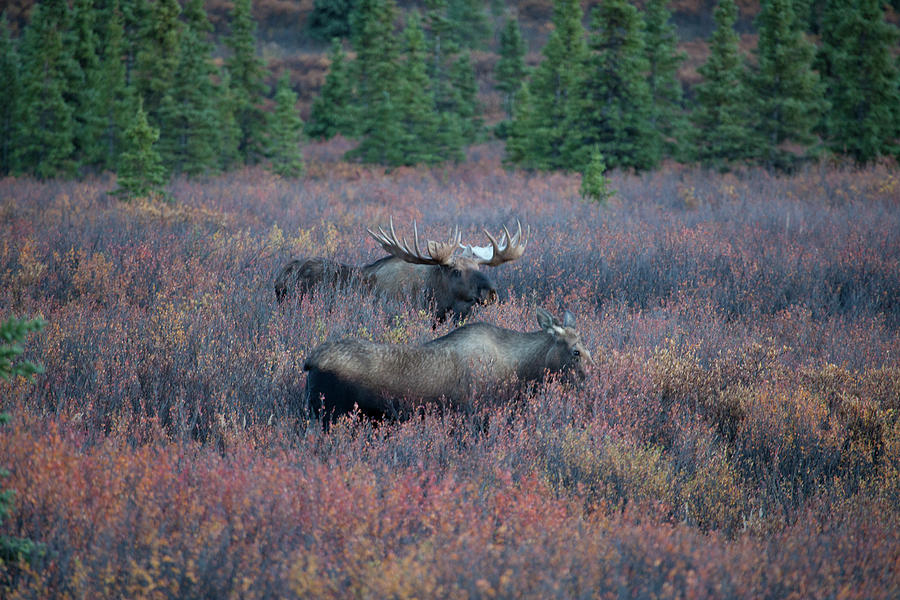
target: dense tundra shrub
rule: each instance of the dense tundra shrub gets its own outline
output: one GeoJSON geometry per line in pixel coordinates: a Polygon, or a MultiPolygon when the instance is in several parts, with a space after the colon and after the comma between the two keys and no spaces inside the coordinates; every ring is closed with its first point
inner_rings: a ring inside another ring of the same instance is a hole
{"type": "Polygon", "coordinates": [[[0,384],[0,408],[16,415],[0,434],[0,463],[10,471],[3,485],[16,490],[14,512],[0,524],[0,536],[40,541],[48,552],[14,574],[0,567],[0,597],[145,597],[161,592],[180,597],[427,596],[738,598],[834,596],[843,589],[860,598],[895,598],[900,584],[894,565],[900,543],[900,368],[898,239],[897,174],[881,165],[850,172],[816,168],[787,177],[758,170],[726,175],[675,167],[642,175],[607,173],[617,197],[603,206],[581,199],[578,175],[505,171],[499,143],[474,150],[477,160],[436,170],[400,168],[390,171],[341,161],[347,140],[305,146],[309,176],[294,180],[257,168],[200,181],[177,176],[166,187],[177,203],[115,200],[112,177],[79,182],[0,179],[0,307],[48,317],[49,324],[28,345],[47,367],[38,384],[0,384]],[[365,264],[384,254],[364,232],[391,217],[439,240],[458,223],[464,242],[484,243],[481,230],[520,222],[531,227],[526,255],[496,272],[501,302],[475,308],[470,318],[521,331],[532,330],[535,305],[574,312],[597,365],[580,385],[551,380],[498,403],[492,394],[478,398],[471,413],[427,411],[401,423],[342,417],[326,436],[306,411],[303,364],[313,347],[345,337],[418,345],[450,332],[453,323],[435,324],[407,298],[380,299],[353,287],[325,286],[279,306],[272,291],[276,272],[293,257],[322,256],[347,264],[365,264]]]}
{"type": "MultiPolygon", "coordinates": [[[[41,319],[23,320],[10,317],[0,324],[0,380],[0,391],[14,378],[21,378],[28,382],[34,374],[42,372],[42,367],[30,361],[19,359],[24,350],[20,344],[30,332],[39,331],[46,323],[41,319]]],[[[8,564],[14,565],[21,560],[29,560],[43,550],[41,545],[29,539],[0,535],[0,570],[8,564]]],[[[0,489],[0,524],[10,517],[14,495],[14,489],[0,489]]],[[[0,413],[0,426],[8,424],[10,418],[9,413],[0,413]]],[[[0,466],[0,480],[9,476],[9,472],[0,466]]]]}

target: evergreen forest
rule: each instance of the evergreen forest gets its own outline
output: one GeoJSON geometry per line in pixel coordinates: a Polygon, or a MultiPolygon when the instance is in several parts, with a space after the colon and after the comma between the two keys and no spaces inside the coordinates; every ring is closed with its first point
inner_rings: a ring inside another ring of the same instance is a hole
{"type": "Polygon", "coordinates": [[[117,172],[122,197],[158,193],[173,175],[204,176],[259,163],[287,177],[302,174],[302,144],[339,135],[354,141],[345,159],[393,167],[461,162],[471,145],[501,139],[507,167],[585,173],[594,155],[602,157],[605,169],[654,170],[666,160],[727,170],[746,164],[786,173],[809,161],[830,160],[861,165],[897,157],[900,147],[900,41],[894,8],[879,0],[765,0],[756,11],[740,13],[734,0],[717,1],[705,36],[681,39],[668,0],[589,2],[554,0],[536,29],[534,15],[515,3],[434,0],[400,5],[394,0],[316,0],[290,32],[293,43],[320,57],[326,67],[314,83],[289,56],[266,56],[251,0],[215,7],[215,27],[202,0],[40,0],[27,11],[19,7],[15,24],[2,17],[0,174],[31,175],[41,179],[117,172]],[[694,49],[688,68],[686,46],[694,49]]]}

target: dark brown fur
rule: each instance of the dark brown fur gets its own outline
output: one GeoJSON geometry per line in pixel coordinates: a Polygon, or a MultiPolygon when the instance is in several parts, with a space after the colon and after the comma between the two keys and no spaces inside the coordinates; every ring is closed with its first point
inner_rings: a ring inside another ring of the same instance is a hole
{"type": "Polygon", "coordinates": [[[382,344],[356,339],[346,339],[326,343],[314,349],[305,361],[304,368],[308,373],[305,398],[314,414],[326,424],[334,417],[350,412],[356,405],[362,413],[376,418],[408,416],[416,407],[432,404],[466,407],[475,393],[492,390],[504,384],[537,381],[547,373],[569,373],[581,378],[585,377],[584,364],[594,364],[574,327],[574,317],[567,311],[562,323],[543,309],[536,309],[540,331],[519,332],[484,323],[475,323],[463,326],[446,335],[419,346],[382,344]]]}
{"type": "Polygon", "coordinates": [[[301,296],[323,282],[333,285],[339,284],[347,285],[358,272],[356,268],[323,258],[314,258],[303,260],[293,259],[280,270],[275,280],[275,292],[277,301],[281,303],[288,297],[292,290],[297,289],[301,296]]]}
{"type": "Polygon", "coordinates": [[[331,285],[345,285],[355,280],[383,295],[400,300],[408,300],[419,308],[432,309],[435,319],[442,320],[453,314],[459,320],[466,318],[474,304],[487,304],[497,301],[497,290],[490,278],[480,270],[477,262],[458,259],[453,266],[413,264],[392,256],[387,256],[372,263],[359,268],[346,265],[323,258],[290,261],[278,274],[275,281],[275,291],[278,302],[283,302],[295,288],[301,296],[320,284],[331,285]]]}

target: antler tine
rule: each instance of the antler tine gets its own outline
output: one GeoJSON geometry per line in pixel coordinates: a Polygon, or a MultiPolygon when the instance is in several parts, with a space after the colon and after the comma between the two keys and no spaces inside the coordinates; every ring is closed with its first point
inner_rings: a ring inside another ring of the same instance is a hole
{"type": "Polygon", "coordinates": [[[390,235],[379,225],[379,233],[375,233],[370,229],[366,229],[369,233],[383,248],[388,253],[409,263],[433,265],[438,264],[446,264],[453,251],[447,252],[442,250],[443,245],[427,240],[427,254],[423,254],[418,239],[417,223],[414,219],[414,234],[413,249],[411,249],[408,241],[397,236],[391,215],[389,222],[390,235]]]}
{"type": "MultiPolygon", "coordinates": [[[[508,245],[513,246],[518,246],[520,245],[524,247],[527,243],[527,239],[523,240],[523,234],[521,224],[517,218],[517,231],[515,235],[510,235],[508,229],[504,226],[504,231],[506,240],[508,241],[508,245]]],[[[525,237],[527,238],[527,233],[525,237]]],[[[530,232],[530,226],[529,229],[530,232]]]]}
{"type": "Polygon", "coordinates": [[[450,237],[448,241],[439,243],[429,239],[427,246],[429,255],[441,264],[448,265],[450,264],[453,253],[456,249],[461,239],[461,235],[458,225],[450,233],[450,237]]]}
{"type": "Polygon", "coordinates": [[[500,249],[499,245],[497,241],[494,237],[487,229],[483,229],[483,231],[486,235],[491,243],[493,252],[493,256],[496,256],[500,249]]]}
{"type": "Polygon", "coordinates": [[[406,239],[398,240],[395,234],[394,239],[402,243],[402,248],[406,254],[413,257],[418,260],[427,260],[427,257],[422,256],[418,243],[417,224],[416,220],[414,220],[414,252],[410,250],[408,242],[406,239]]]}
{"type": "Polygon", "coordinates": [[[397,247],[403,250],[408,252],[405,242],[401,243],[397,237],[392,219],[390,215],[389,222],[391,233],[391,239],[393,243],[397,245],[397,247]]]}
{"type": "Polygon", "coordinates": [[[521,257],[527,244],[527,239],[523,241],[521,225],[517,218],[517,232],[513,237],[510,233],[507,227],[503,225],[503,233],[499,243],[493,235],[485,229],[484,232],[491,242],[492,250],[490,258],[480,262],[489,266],[497,266],[505,262],[515,260],[521,257]]]}
{"type": "Polygon", "coordinates": [[[417,256],[421,256],[421,252],[419,247],[418,240],[417,224],[415,220],[414,221],[414,243],[415,253],[417,256]]]}
{"type": "MultiPolygon", "coordinates": [[[[367,231],[387,250],[387,246],[392,246],[392,236],[390,236],[384,231],[383,227],[379,225],[378,227],[379,233],[377,234],[367,227],[367,231]]],[[[392,217],[390,217],[390,228],[394,241],[396,238],[395,234],[392,221],[392,217]]]]}
{"type": "Polygon", "coordinates": [[[367,232],[378,242],[383,245],[388,242],[387,235],[379,225],[379,233],[376,233],[369,228],[367,228],[367,232]]]}
{"type": "MultiPolygon", "coordinates": [[[[520,221],[517,218],[517,233],[511,238],[510,243],[512,245],[518,245],[522,237],[522,230],[520,221]]],[[[527,239],[526,242],[527,244],[527,239]]]]}
{"type": "Polygon", "coordinates": [[[517,218],[517,232],[513,239],[510,241],[510,245],[520,247],[523,251],[527,245],[530,232],[530,225],[527,226],[525,231],[524,236],[522,231],[521,224],[517,218]]]}

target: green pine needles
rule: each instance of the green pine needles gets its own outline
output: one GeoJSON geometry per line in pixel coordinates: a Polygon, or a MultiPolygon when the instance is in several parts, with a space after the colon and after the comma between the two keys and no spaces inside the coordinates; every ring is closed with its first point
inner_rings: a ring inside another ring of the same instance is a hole
{"type": "Polygon", "coordinates": [[[10,317],[0,324],[0,378],[6,381],[19,376],[29,379],[34,375],[43,372],[43,368],[30,361],[19,360],[25,349],[20,344],[30,333],[37,332],[45,326],[45,321],[40,318],[25,320],[10,317]]]}
{"type": "Polygon", "coordinates": [[[748,93],[745,86],[744,61],[739,49],[738,36],[734,28],[737,17],[737,8],[733,0],[720,0],[714,12],[716,27],[709,43],[710,55],[706,63],[697,70],[704,79],[695,87],[696,107],[690,117],[693,127],[689,136],[689,157],[706,166],[724,170],[733,164],[750,156],[750,139],[752,128],[747,100],[748,93]]]}
{"type": "Polygon", "coordinates": [[[860,165],[872,162],[883,156],[900,157],[900,74],[893,52],[900,37],[897,27],[886,22],[883,8],[879,0],[862,0],[850,3],[831,0],[826,3],[822,26],[822,45],[818,51],[817,66],[822,74],[830,107],[820,124],[820,130],[826,140],[826,145],[832,153],[847,156],[860,165]]]}
{"type": "Polygon", "coordinates": [[[124,134],[125,149],[121,157],[118,178],[118,188],[114,193],[124,200],[137,198],[168,199],[162,188],[169,178],[155,145],[159,138],[159,131],[148,123],[147,116],[143,108],[142,100],[139,100],[137,110],[134,119],[124,134]]]}
{"type": "Polygon", "coordinates": [[[225,44],[231,51],[231,56],[226,59],[225,68],[228,78],[229,99],[232,103],[231,117],[239,131],[238,136],[237,151],[245,164],[253,165],[263,160],[266,134],[266,117],[261,107],[268,89],[264,82],[265,69],[262,61],[256,54],[256,25],[251,16],[251,0],[234,0],[231,25],[231,35],[225,39],[225,44]]]}
{"type": "MultiPolygon", "coordinates": [[[[21,344],[30,333],[38,331],[46,325],[41,318],[26,320],[10,317],[0,324],[0,379],[7,381],[16,377],[22,377],[29,381],[35,374],[43,373],[43,367],[27,360],[19,360],[24,351],[21,344]]],[[[28,539],[0,535],[0,568],[5,568],[7,564],[28,561],[43,552],[43,546],[28,539]]],[[[15,493],[12,489],[0,490],[0,524],[9,517],[15,493]]],[[[7,424],[10,418],[8,413],[0,413],[0,425],[7,424]]],[[[10,475],[7,470],[0,468],[0,480],[10,475]]]]}
{"type": "Polygon", "coordinates": [[[748,82],[752,91],[750,108],[753,125],[751,140],[751,154],[757,162],[771,169],[790,170],[799,162],[807,158],[816,140],[813,130],[825,110],[824,91],[817,72],[812,69],[815,49],[795,17],[791,0],[766,0],[757,19],[759,41],[756,51],[757,63],[749,72],[748,82]]]}
{"type": "Polygon", "coordinates": [[[303,175],[305,169],[300,145],[303,137],[303,122],[296,108],[297,94],[291,89],[289,72],[285,72],[278,82],[275,94],[275,110],[270,117],[268,153],[270,161],[269,169],[274,173],[286,177],[298,177],[303,175]]]}
{"type": "MultiPolygon", "coordinates": [[[[825,153],[861,164],[900,156],[900,67],[896,55],[899,30],[886,20],[884,3],[878,0],[764,0],[754,23],[759,42],[750,57],[738,45],[736,0],[717,1],[707,59],[698,71],[701,78],[686,95],[678,72],[684,60],[668,0],[616,0],[594,3],[587,29],[579,0],[553,0],[552,24],[537,67],[526,66],[529,45],[522,28],[534,32],[534,20],[522,23],[498,1],[488,4],[465,0],[427,0],[417,8],[391,0],[316,0],[302,34],[331,43],[328,74],[303,126],[306,137],[321,141],[340,135],[359,142],[344,158],[389,167],[462,162],[467,147],[485,140],[488,132],[505,143],[504,164],[514,168],[585,172],[598,150],[607,168],[646,172],[668,159],[724,170],[745,164],[786,172],[825,153]],[[492,78],[483,72],[491,54],[497,57],[492,78]],[[482,102],[496,98],[500,103],[490,115],[482,102]]],[[[158,195],[169,174],[190,177],[263,164],[296,176],[302,169],[295,115],[287,115],[288,90],[273,89],[252,16],[253,0],[235,0],[217,39],[202,0],[40,0],[18,37],[2,16],[0,24],[0,175],[28,175],[43,179],[118,172],[124,196],[158,195]],[[160,137],[148,145],[136,109],[140,103],[149,130],[160,137]]]]}
{"type": "Polygon", "coordinates": [[[70,27],[70,16],[65,0],[53,0],[36,5],[30,23],[23,36],[21,52],[22,68],[20,79],[20,95],[16,111],[15,138],[17,142],[13,152],[14,171],[31,173],[42,179],[74,174],[75,130],[74,107],[65,97],[75,67],[65,48],[65,36],[70,27]]]}
{"type": "Polygon", "coordinates": [[[0,16],[0,89],[5,90],[0,96],[0,176],[7,176],[13,169],[13,153],[16,147],[14,140],[14,134],[18,117],[17,112],[20,102],[21,89],[20,84],[20,69],[19,56],[10,36],[8,21],[5,10],[0,16]]]}
{"type": "Polygon", "coordinates": [[[533,169],[545,170],[574,168],[562,151],[563,145],[573,132],[568,127],[572,124],[569,106],[587,66],[588,52],[582,20],[583,15],[579,0],[555,0],[554,5],[553,21],[554,27],[542,51],[543,59],[533,73],[527,85],[527,91],[518,95],[513,119],[510,125],[506,145],[507,161],[511,164],[533,169]]]}
{"type": "Polygon", "coordinates": [[[341,40],[335,36],[332,40],[329,56],[329,71],[319,95],[313,100],[310,116],[305,125],[305,132],[308,137],[327,140],[339,134],[349,137],[353,135],[355,122],[352,98],[353,92],[346,54],[341,40]]]}
{"type": "Polygon", "coordinates": [[[615,190],[610,189],[608,179],[606,176],[606,165],[602,154],[598,148],[595,148],[591,154],[591,158],[582,174],[582,182],[580,188],[580,194],[583,199],[605,204],[610,197],[614,195],[615,190]]]}
{"type": "Polygon", "coordinates": [[[589,51],[582,76],[578,78],[574,91],[567,104],[564,126],[568,132],[562,144],[562,153],[565,166],[577,170],[585,168],[595,147],[603,153],[610,168],[650,169],[658,165],[662,152],[662,137],[659,130],[653,127],[654,107],[647,76],[649,69],[642,32],[643,24],[637,9],[626,0],[608,0],[594,10],[591,21],[592,32],[589,41],[589,51]]]}
{"type": "Polygon", "coordinates": [[[527,47],[520,30],[518,20],[514,18],[507,18],[500,35],[499,48],[499,58],[495,68],[494,76],[497,89],[501,92],[503,109],[507,120],[499,130],[501,139],[505,137],[504,132],[509,120],[513,117],[517,95],[527,76],[528,72],[525,62],[527,47]]]}
{"type": "Polygon", "coordinates": [[[216,102],[222,95],[213,83],[212,77],[217,72],[210,59],[212,48],[206,37],[211,28],[203,7],[203,0],[191,0],[185,7],[185,25],[180,38],[178,60],[172,76],[171,88],[165,91],[159,111],[160,136],[158,149],[166,167],[170,172],[192,175],[204,174],[219,170],[218,152],[222,142],[220,114],[216,102]]]}
{"type": "Polygon", "coordinates": [[[686,58],[686,54],[677,48],[678,39],[675,27],[670,22],[672,15],[668,8],[669,0],[650,0],[645,7],[644,24],[645,51],[648,67],[647,81],[649,89],[651,105],[651,128],[661,136],[663,156],[669,156],[680,160],[684,159],[684,144],[687,131],[687,112],[685,108],[682,84],[678,77],[678,69],[686,58]]]}

